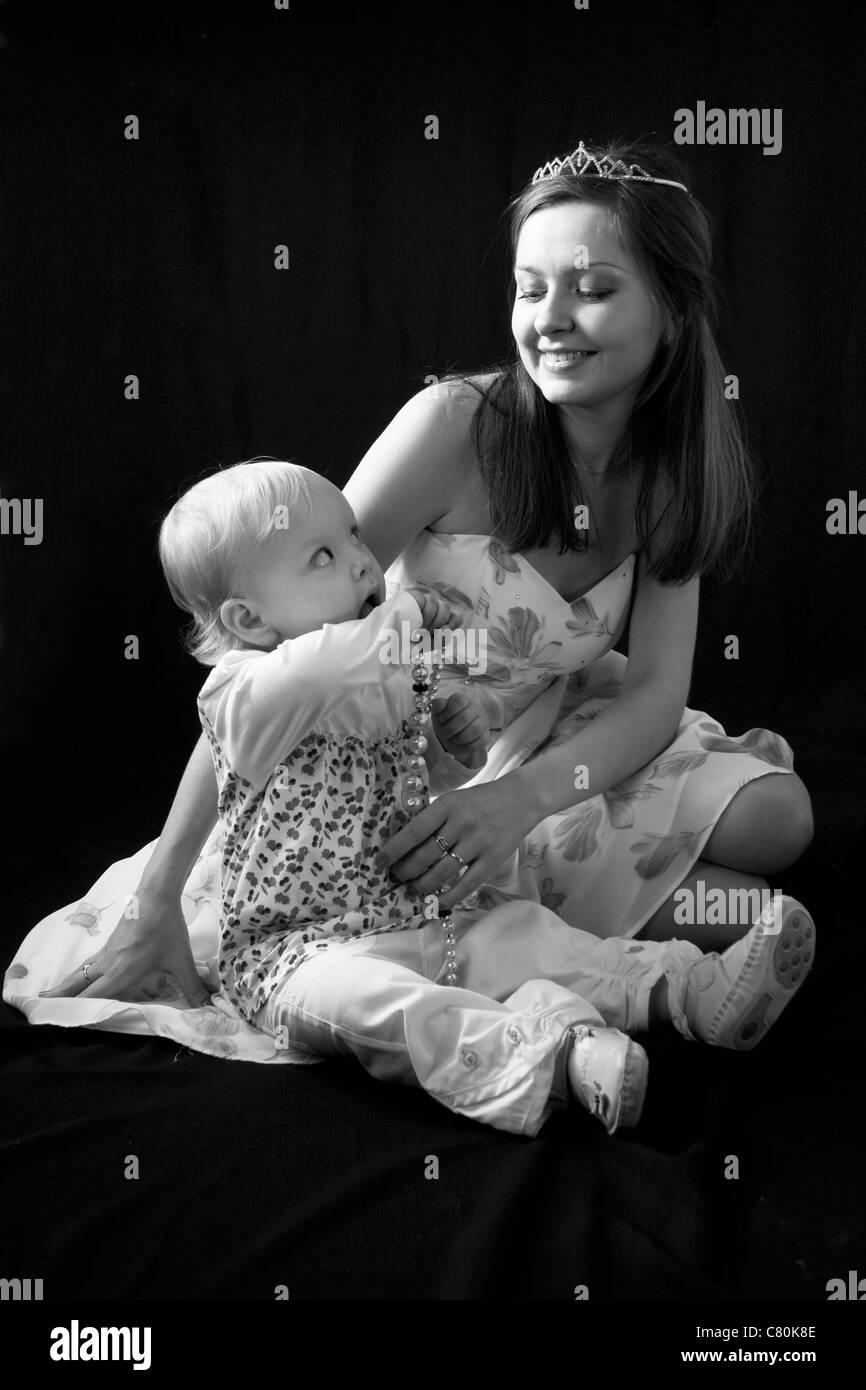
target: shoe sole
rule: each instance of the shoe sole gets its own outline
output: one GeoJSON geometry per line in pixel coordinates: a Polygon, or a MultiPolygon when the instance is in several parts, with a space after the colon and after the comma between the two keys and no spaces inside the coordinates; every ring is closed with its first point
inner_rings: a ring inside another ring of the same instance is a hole
{"type": "Polygon", "coordinates": [[[802,985],[814,962],[816,931],[814,921],[799,903],[787,899],[783,906],[781,928],[777,931],[765,931],[762,918],[752,929],[754,937],[748,956],[734,987],[721,1006],[709,1030],[708,1040],[712,1045],[748,1051],[761,1040],[802,985]]]}
{"type": "Polygon", "coordinates": [[[648,1081],[648,1058],[644,1048],[632,1042],[627,1050],[619,1096],[619,1103],[616,1118],[612,1128],[608,1132],[612,1134],[619,1128],[634,1128],[639,1122],[644,1104],[648,1081]]]}

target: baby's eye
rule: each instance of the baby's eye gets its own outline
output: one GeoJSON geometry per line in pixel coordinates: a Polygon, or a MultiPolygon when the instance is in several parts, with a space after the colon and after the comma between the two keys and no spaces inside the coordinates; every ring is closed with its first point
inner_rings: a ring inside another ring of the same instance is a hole
{"type": "Polygon", "coordinates": [[[333,552],[327,547],[321,547],[315,554],[311,562],[316,567],[325,567],[329,561],[333,559],[333,552]],[[323,564],[319,564],[319,557],[324,556],[328,557],[323,564]]]}

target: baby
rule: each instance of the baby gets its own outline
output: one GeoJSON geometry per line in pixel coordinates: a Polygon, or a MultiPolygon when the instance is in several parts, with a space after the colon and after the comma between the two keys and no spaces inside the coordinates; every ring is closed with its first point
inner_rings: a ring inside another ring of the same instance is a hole
{"type": "MultiPolygon", "coordinates": [[[[413,682],[408,666],[385,659],[395,632],[460,625],[465,615],[418,587],[385,598],[383,571],[364,543],[346,498],[328,480],[296,464],[255,460],[220,472],[193,486],[170,511],[160,533],[160,556],[173,597],[193,618],[189,649],[212,670],[199,695],[199,714],[214,757],[225,836],[219,964],[221,1003],[293,1051],[355,1057],[376,1078],[415,1085],[452,1110],[511,1132],[535,1135],[554,1108],[577,1101],[599,1117],[609,1133],[639,1120],[647,1081],[647,1054],[628,1034],[671,1023],[684,1037],[744,1050],[760,1039],[806,977],[781,968],[796,947],[812,962],[815,926],[800,905],[787,898],[723,955],[704,956],[693,943],[599,939],[568,925],[538,902],[512,900],[484,912],[466,900],[450,914],[447,938],[434,896],[423,906],[376,864],[376,854],[404,821],[399,805],[400,779],[420,765],[410,749],[413,682]]],[[[484,762],[491,732],[466,685],[435,704],[425,752],[433,794],[464,784],[484,762]]]]}

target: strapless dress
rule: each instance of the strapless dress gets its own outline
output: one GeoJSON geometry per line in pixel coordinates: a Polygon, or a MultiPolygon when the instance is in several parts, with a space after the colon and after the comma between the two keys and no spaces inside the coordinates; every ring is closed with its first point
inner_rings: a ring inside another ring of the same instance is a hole
{"type": "MultiPolygon", "coordinates": [[[[628,658],[613,649],[625,627],[635,584],[638,557],[632,553],[576,600],[568,601],[523,557],[487,535],[424,531],[410,544],[386,574],[387,593],[421,582],[465,612],[464,627],[478,631],[467,662],[445,666],[440,691],[447,693],[449,683],[468,682],[481,699],[496,735],[489,748],[487,764],[468,786],[498,778],[548,748],[567,742],[620,695],[628,658]]],[[[546,818],[523,842],[517,855],[480,894],[479,905],[489,907],[510,897],[534,898],[574,925],[601,937],[636,934],[692,869],[719,818],[738,791],[757,776],[793,772],[793,750],[780,735],[759,727],[733,738],[708,713],[685,708],[674,740],[651,761],[614,787],[546,818]]]]}

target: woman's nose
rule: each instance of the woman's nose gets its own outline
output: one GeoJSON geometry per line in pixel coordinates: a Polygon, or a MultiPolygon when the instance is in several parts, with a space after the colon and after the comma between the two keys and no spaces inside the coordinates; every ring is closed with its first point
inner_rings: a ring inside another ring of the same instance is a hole
{"type": "Polygon", "coordinates": [[[537,334],[541,337],[556,331],[567,330],[571,324],[571,320],[565,299],[557,294],[551,294],[539,303],[534,323],[537,334]]]}

